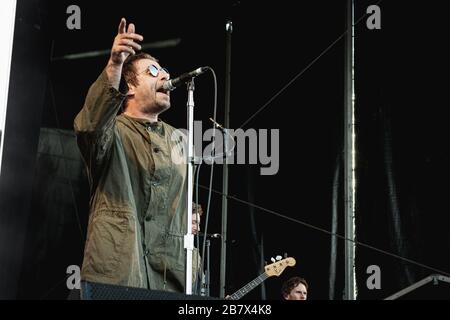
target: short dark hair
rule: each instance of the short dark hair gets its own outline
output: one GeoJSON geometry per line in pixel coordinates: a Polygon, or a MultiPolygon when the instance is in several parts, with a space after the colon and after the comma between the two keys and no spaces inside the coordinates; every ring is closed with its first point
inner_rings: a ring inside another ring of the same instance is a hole
{"type": "Polygon", "coordinates": [[[284,298],[287,294],[288,296],[292,290],[293,289],[300,284],[300,283],[304,285],[307,290],[308,290],[308,285],[307,281],[303,278],[297,276],[289,279],[285,282],[283,284],[281,290],[282,295],[284,298]]]}
{"type": "Polygon", "coordinates": [[[123,65],[122,71],[122,75],[127,83],[136,86],[138,85],[138,80],[137,78],[138,70],[136,69],[135,62],[144,59],[149,59],[153,61],[158,62],[158,60],[154,57],[147,53],[142,52],[137,54],[128,56],[123,65]]]}

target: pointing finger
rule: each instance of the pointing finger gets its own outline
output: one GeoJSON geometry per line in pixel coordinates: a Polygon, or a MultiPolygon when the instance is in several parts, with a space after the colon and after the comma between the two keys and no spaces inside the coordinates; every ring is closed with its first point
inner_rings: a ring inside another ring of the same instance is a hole
{"type": "Polygon", "coordinates": [[[127,32],[126,31],[126,19],[124,18],[122,18],[119,25],[118,30],[118,32],[119,34],[127,32]]]}

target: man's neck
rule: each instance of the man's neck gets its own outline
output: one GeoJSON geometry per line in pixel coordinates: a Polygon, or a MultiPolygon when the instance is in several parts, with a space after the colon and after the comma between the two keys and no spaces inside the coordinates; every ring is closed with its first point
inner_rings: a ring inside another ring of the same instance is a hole
{"type": "Polygon", "coordinates": [[[152,123],[157,122],[158,120],[158,114],[154,114],[144,113],[134,110],[133,111],[129,110],[128,110],[124,112],[124,114],[133,118],[145,119],[152,123]]]}

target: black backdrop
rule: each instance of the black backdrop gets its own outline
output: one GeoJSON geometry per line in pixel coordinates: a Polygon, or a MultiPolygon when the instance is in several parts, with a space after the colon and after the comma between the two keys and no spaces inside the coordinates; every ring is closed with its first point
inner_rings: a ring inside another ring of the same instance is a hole
{"type": "MultiPolygon", "coordinates": [[[[438,6],[419,3],[412,5],[402,1],[394,3],[385,1],[380,4],[382,11],[382,29],[375,32],[368,31],[362,22],[357,28],[356,57],[356,102],[357,106],[359,163],[358,222],[358,239],[373,244],[380,248],[447,272],[450,270],[450,260],[445,252],[449,250],[449,235],[447,228],[449,222],[447,200],[449,171],[448,166],[446,111],[447,100],[446,79],[449,69],[448,48],[445,44],[445,11],[438,6]]],[[[380,298],[385,297],[431,274],[439,272],[411,265],[360,247],[358,260],[360,287],[360,298],[380,298]],[[382,272],[382,291],[368,291],[365,286],[366,268],[372,264],[379,265],[382,272]]],[[[444,298],[439,291],[431,290],[415,298],[444,298]]],[[[358,9],[360,13],[371,3],[364,0],[358,9]]]]}
{"type": "MultiPolygon", "coordinates": [[[[203,65],[214,67],[219,79],[219,122],[223,122],[223,95],[225,51],[225,19],[231,17],[234,25],[232,51],[231,128],[238,128],[277,93],[283,91],[242,129],[280,129],[280,169],[275,176],[260,176],[260,165],[235,165],[230,168],[230,195],[325,229],[331,229],[332,187],[336,159],[342,150],[344,83],[344,43],[343,38],[330,47],[345,31],[345,1],[324,1],[298,4],[285,1],[270,4],[241,1],[158,3],[130,2],[125,6],[106,1],[60,1],[50,4],[37,0],[31,10],[41,16],[41,33],[52,40],[45,48],[52,52],[47,59],[49,76],[46,85],[39,141],[21,151],[36,164],[31,178],[10,183],[8,187],[24,194],[24,184],[29,187],[27,202],[32,209],[22,209],[27,218],[23,221],[11,213],[18,201],[6,202],[3,193],[5,188],[2,181],[2,201],[6,203],[3,215],[17,222],[14,229],[25,233],[25,246],[16,253],[22,260],[3,265],[20,273],[20,278],[5,285],[6,298],[64,299],[68,294],[65,283],[67,265],[81,265],[86,230],[88,191],[71,134],[73,119],[81,107],[88,88],[106,64],[107,56],[75,60],[54,59],[69,54],[110,48],[120,17],[125,16],[149,42],[171,39],[181,39],[179,46],[150,50],[175,75],[203,65]],[[80,5],[82,17],[81,30],[68,30],[66,8],[72,4],[80,5]],[[286,89],[288,82],[301,73],[286,89]]],[[[357,25],[355,85],[356,93],[358,152],[357,236],[359,240],[388,251],[449,271],[449,262],[444,253],[449,244],[445,221],[446,169],[444,111],[445,97],[444,82],[436,76],[446,72],[443,21],[437,18],[439,10],[409,5],[380,2],[383,29],[372,31],[365,28],[365,18],[357,25]],[[400,227],[394,232],[395,220],[400,227]]],[[[294,274],[309,279],[311,299],[327,299],[330,237],[326,234],[231,200],[229,206],[229,240],[227,266],[227,293],[232,293],[260,273],[258,246],[263,238],[264,259],[286,252],[297,259],[297,266],[286,270],[280,278],[271,278],[265,282],[268,299],[280,299],[280,283],[294,274]]],[[[357,247],[357,276],[360,299],[377,299],[382,298],[431,273],[425,269],[402,264],[396,259],[357,247]],[[366,290],[366,267],[373,264],[381,266],[382,290],[366,290]]],[[[205,128],[212,113],[213,92],[212,78],[207,74],[196,81],[196,119],[202,120],[205,128]]],[[[172,109],[161,118],[177,127],[185,127],[185,91],[181,89],[172,94],[172,109]]],[[[216,239],[212,244],[212,295],[218,295],[220,243],[216,239]]],[[[213,195],[209,232],[220,232],[220,197],[213,195]]],[[[336,299],[342,298],[343,244],[339,241],[336,299]]],[[[221,189],[221,169],[216,165],[214,189],[221,189]]],[[[356,17],[361,17],[370,3],[358,2],[356,17]]],[[[200,184],[207,186],[209,169],[204,165],[200,184]]],[[[206,207],[207,192],[200,190],[200,202],[206,207]]],[[[260,299],[258,288],[245,298],[260,299]]],[[[25,82],[17,89],[34,94],[25,82]]],[[[339,232],[343,233],[343,211],[340,209],[339,232]]],[[[2,241],[3,251],[8,247],[8,241],[2,241]]],[[[36,126],[34,136],[39,134],[36,126]]]]}

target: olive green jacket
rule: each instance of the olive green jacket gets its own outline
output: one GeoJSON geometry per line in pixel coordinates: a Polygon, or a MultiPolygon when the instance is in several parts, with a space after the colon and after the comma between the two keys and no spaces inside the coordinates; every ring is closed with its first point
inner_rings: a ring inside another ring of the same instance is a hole
{"type": "Polygon", "coordinates": [[[181,159],[184,158],[181,138],[171,139],[175,129],[162,121],[152,124],[146,120],[132,118],[122,114],[117,116],[126,95],[110,86],[104,70],[97,80],[90,88],[83,108],[75,119],[74,125],[80,150],[87,167],[91,190],[90,215],[82,271],[82,280],[158,290],[176,291],[180,292],[184,291],[185,273],[185,258],[183,242],[186,226],[186,166],[181,159]]]}

